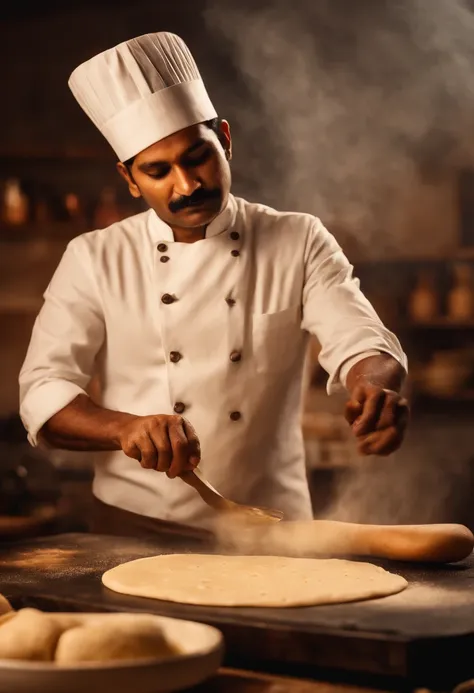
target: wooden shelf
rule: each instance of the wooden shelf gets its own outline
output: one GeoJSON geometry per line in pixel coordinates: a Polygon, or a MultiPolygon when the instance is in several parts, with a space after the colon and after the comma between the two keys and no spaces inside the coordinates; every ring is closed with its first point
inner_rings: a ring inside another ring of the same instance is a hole
{"type": "Polygon", "coordinates": [[[65,161],[90,163],[95,162],[113,163],[116,159],[113,153],[106,150],[102,151],[86,148],[79,149],[57,150],[36,150],[14,151],[0,151],[0,164],[8,161],[37,161],[42,162],[46,161],[57,162],[65,162],[65,161]]]}
{"type": "MultiPolygon", "coordinates": [[[[0,222],[0,242],[10,242],[15,243],[24,241],[43,240],[68,240],[75,236],[85,232],[95,230],[99,228],[93,222],[86,219],[81,221],[56,221],[56,220],[40,222],[31,221],[20,225],[11,225],[0,222]]],[[[139,213],[144,210],[136,209],[138,210],[130,209],[128,213],[122,215],[122,221],[139,213]]]]}
{"type": "Polygon", "coordinates": [[[429,399],[439,401],[444,401],[448,402],[457,401],[469,401],[474,403],[474,389],[468,389],[466,390],[457,392],[450,395],[436,394],[424,391],[419,393],[415,398],[429,399]]]}
{"type": "Polygon", "coordinates": [[[21,225],[14,225],[0,224],[0,242],[5,243],[14,243],[31,242],[37,240],[66,241],[93,228],[92,224],[85,222],[61,221],[52,221],[50,222],[31,222],[21,225]]]}
{"type": "Polygon", "coordinates": [[[428,322],[414,322],[400,323],[397,329],[406,331],[419,330],[474,330],[474,320],[469,322],[457,322],[453,320],[442,318],[428,322]]]}
{"type": "Polygon", "coordinates": [[[474,248],[456,248],[449,252],[437,255],[425,256],[419,256],[415,255],[390,257],[386,256],[374,257],[373,258],[354,255],[349,252],[348,255],[350,262],[357,268],[366,268],[372,266],[397,265],[438,264],[448,264],[460,262],[474,262],[474,248]]]}
{"type": "Polygon", "coordinates": [[[42,296],[36,297],[29,297],[1,296],[0,294],[0,315],[4,315],[6,314],[13,315],[38,313],[43,304],[43,300],[42,296]]]}
{"type": "Polygon", "coordinates": [[[474,404],[474,390],[468,389],[451,395],[444,395],[425,392],[417,392],[412,394],[411,398],[412,408],[419,411],[421,410],[439,412],[445,412],[453,409],[460,412],[468,412],[471,417],[474,404]]]}
{"type": "Polygon", "coordinates": [[[474,247],[462,247],[464,248],[459,248],[457,252],[456,258],[461,261],[463,260],[468,261],[474,261],[474,247]]]}

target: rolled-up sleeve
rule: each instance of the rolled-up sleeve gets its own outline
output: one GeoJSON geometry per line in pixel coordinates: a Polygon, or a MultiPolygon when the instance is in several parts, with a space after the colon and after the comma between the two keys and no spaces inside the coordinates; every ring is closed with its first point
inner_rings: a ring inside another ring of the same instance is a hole
{"type": "Polygon", "coordinates": [[[20,394],[20,415],[28,433],[28,439],[32,445],[38,445],[38,432],[49,419],[73,400],[79,394],[84,393],[93,373],[95,360],[104,340],[105,330],[102,310],[92,270],[89,252],[83,237],[79,237],[70,242],[44,294],[44,303],[36,319],[27,353],[19,376],[20,394]]]}
{"type": "Polygon", "coordinates": [[[309,232],[305,256],[305,276],[303,294],[303,328],[316,337],[321,345],[319,360],[321,365],[329,375],[327,389],[329,394],[343,389],[349,369],[360,360],[374,354],[383,353],[389,354],[407,370],[407,359],[396,336],[384,326],[374,309],[360,289],[359,280],[353,276],[353,268],[335,239],[325,228],[319,220],[315,219],[309,232]]]}

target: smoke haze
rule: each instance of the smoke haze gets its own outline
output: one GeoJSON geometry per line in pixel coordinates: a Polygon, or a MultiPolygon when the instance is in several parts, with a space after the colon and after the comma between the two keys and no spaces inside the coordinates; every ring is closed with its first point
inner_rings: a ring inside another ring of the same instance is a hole
{"type": "MultiPolygon", "coordinates": [[[[206,20],[210,30],[221,38],[245,84],[245,92],[227,84],[223,105],[228,107],[235,130],[256,135],[245,138],[243,150],[236,145],[235,159],[243,180],[237,182],[247,197],[283,208],[310,212],[321,217],[326,224],[336,223],[357,232],[364,230],[362,241],[368,245],[378,240],[393,199],[417,180],[434,178],[447,168],[474,163],[474,16],[469,5],[459,0],[301,0],[290,3],[280,0],[270,3],[241,3],[238,7],[216,2],[207,9],[206,20]]],[[[386,237],[387,245],[397,241],[386,237]]]]}

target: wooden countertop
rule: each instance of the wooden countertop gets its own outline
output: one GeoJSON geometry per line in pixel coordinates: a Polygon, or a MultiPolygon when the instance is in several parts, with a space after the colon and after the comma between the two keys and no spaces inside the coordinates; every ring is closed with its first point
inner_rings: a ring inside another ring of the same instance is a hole
{"type": "Polygon", "coordinates": [[[320,682],[248,672],[222,668],[216,677],[182,693],[389,693],[380,689],[361,687],[355,685],[320,682]]]}
{"type": "MultiPolygon", "coordinates": [[[[48,611],[148,612],[207,623],[220,629],[226,640],[227,657],[224,664],[240,670],[250,670],[314,681],[348,682],[379,689],[400,690],[400,684],[450,690],[458,683],[474,676],[474,590],[474,558],[469,559],[460,564],[440,567],[389,563],[386,567],[405,576],[411,585],[406,591],[388,598],[348,604],[279,609],[199,607],[121,595],[106,589],[101,583],[101,575],[111,567],[133,559],[165,553],[185,552],[206,553],[210,549],[189,538],[184,546],[177,536],[150,541],[86,534],[66,534],[19,542],[0,548],[0,589],[15,607],[32,606],[48,611]]],[[[261,681],[249,691],[263,692],[268,682],[261,681]]]]}

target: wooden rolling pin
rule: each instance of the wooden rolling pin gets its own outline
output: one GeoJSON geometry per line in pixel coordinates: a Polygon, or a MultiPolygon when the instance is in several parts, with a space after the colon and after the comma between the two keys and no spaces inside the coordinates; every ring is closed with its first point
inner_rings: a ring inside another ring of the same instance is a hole
{"type": "Polygon", "coordinates": [[[368,525],[325,520],[306,522],[283,522],[263,528],[246,526],[239,529],[227,527],[225,538],[221,527],[219,534],[221,540],[226,539],[236,548],[249,553],[261,553],[277,555],[310,556],[320,555],[339,556],[344,555],[363,556],[401,561],[443,563],[457,562],[467,557],[474,549],[474,535],[467,527],[457,524],[405,525],[368,525]]]}
{"type": "Polygon", "coordinates": [[[368,525],[321,520],[308,523],[294,523],[282,524],[272,529],[276,531],[296,528],[298,535],[311,534],[312,551],[318,553],[347,554],[385,558],[404,561],[448,563],[462,560],[470,554],[474,547],[474,535],[466,526],[455,524],[408,525],[368,525]]]}
{"type": "Polygon", "coordinates": [[[443,562],[454,562],[462,560],[471,554],[474,547],[474,536],[468,528],[462,525],[456,524],[408,525],[368,525],[345,523],[332,523],[328,525],[328,521],[316,521],[315,530],[321,534],[334,532],[334,540],[337,548],[337,538],[340,534],[341,549],[345,545],[350,548],[351,553],[404,561],[443,562]]]}

